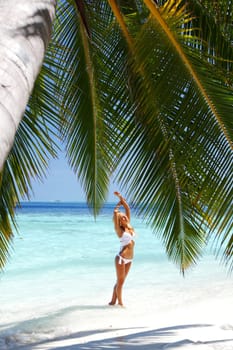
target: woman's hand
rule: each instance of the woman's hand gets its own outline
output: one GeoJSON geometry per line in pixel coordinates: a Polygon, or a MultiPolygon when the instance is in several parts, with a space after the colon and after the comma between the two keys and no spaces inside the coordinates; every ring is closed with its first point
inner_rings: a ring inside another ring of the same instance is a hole
{"type": "Polygon", "coordinates": [[[121,196],[120,192],[116,191],[114,191],[114,194],[120,198],[121,196]]]}
{"type": "Polygon", "coordinates": [[[119,198],[121,202],[124,201],[125,201],[125,200],[120,193],[121,192],[115,191],[114,194],[119,198]]]}

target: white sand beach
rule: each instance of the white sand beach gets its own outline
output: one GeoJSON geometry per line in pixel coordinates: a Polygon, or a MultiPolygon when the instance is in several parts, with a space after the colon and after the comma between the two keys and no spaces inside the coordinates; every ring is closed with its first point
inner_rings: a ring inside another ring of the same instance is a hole
{"type": "Polygon", "coordinates": [[[227,324],[220,326],[212,324],[199,323],[183,324],[169,323],[168,327],[154,328],[145,327],[137,328],[130,328],[121,329],[119,324],[119,329],[107,329],[101,330],[101,329],[79,332],[66,337],[35,346],[33,349],[58,349],[69,350],[80,349],[84,350],[91,349],[116,349],[131,350],[132,348],[140,350],[180,349],[191,350],[233,350],[233,327],[227,324]]]}
{"type": "MultiPolygon", "coordinates": [[[[54,315],[54,335],[49,328],[47,340],[45,334],[39,339],[39,333],[37,328],[37,334],[33,342],[33,332],[21,334],[21,345],[14,349],[27,350],[53,350],[57,349],[62,350],[87,350],[116,349],[129,350],[133,349],[144,350],[227,350],[233,350],[233,312],[232,304],[230,304],[231,298],[220,300],[216,296],[216,300],[213,300],[207,304],[206,302],[193,305],[188,305],[161,313],[155,314],[156,310],[156,300],[150,309],[148,303],[144,313],[141,307],[130,303],[129,307],[122,308],[117,306],[99,305],[83,305],[70,307],[62,311],[62,318],[58,315],[54,315]],[[26,338],[30,336],[30,341],[26,338]],[[22,343],[24,337],[24,346],[22,343]]],[[[36,328],[46,324],[46,317],[31,320],[31,328],[28,322],[24,329],[36,328]]]]}

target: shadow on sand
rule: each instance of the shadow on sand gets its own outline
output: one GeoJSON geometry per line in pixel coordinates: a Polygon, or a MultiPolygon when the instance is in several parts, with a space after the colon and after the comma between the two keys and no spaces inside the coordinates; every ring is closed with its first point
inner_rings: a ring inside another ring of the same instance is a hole
{"type": "MultiPolygon", "coordinates": [[[[48,339],[32,342],[27,345],[18,343],[13,350],[101,350],[107,349],[116,350],[122,349],[123,350],[153,350],[192,349],[194,344],[194,349],[198,349],[198,345],[214,345],[218,343],[222,343],[233,342],[233,339],[216,339],[216,335],[212,340],[208,338],[208,340],[195,342],[185,337],[182,339],[181,334],[187,331],[204,330],[214,326],[211,324],[185,324],[181,325],[174,325],[167,327],[149,330],[142,327],[132,328],[118,328],[96,329],[85,331],[76,332],[63,336],[59,336],[49,340],[48,339]]],[[[32,320],[28,320],[20,323],[5,325],[4,330],[11,334],[17,333],[19,329],[24,331],[28,330],[29,334],[37,329],[37,325],[41,324],[45,325],[51,318],[51,313],[50,315],[32,320]]],[[[52,315],[55,321],[60,316],[67,312],[72,312],[76,310],[90,310],[108,308],[108,306],[102,306],[86,305],[66,308],[52,315]]],[[[8,349],[6,338],[6,349],[8,349]]]]}

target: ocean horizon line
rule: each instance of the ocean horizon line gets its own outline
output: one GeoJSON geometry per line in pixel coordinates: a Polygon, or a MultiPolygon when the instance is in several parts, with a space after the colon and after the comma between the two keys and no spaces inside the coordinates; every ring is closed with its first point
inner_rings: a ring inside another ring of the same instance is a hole
{"type": "MultiPolygon", "coordinates": [[[[87,204],[87,201],[81,200],[62,200],[56,199],[58,200],[22,200],[18,203],[78,203],[87,204]]],[[[109,204],[113,204],[116,202],[112,201],[107,201],[104,203],[109,204]]]]}

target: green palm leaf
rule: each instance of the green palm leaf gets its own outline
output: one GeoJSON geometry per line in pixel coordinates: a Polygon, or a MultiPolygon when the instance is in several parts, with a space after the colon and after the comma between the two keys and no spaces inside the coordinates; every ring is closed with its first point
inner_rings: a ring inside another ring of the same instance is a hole
{"type": "MultiPolygon", "coordinates": [[[[167,37],[162,26],[152,19],[140,27],[140,21],[135,22],[135,10],[127,12],[124,18],[115,11],[130,50],[126,49],[108,6],[100,1],[86,8],[87,20],[91,35],[91,42],[78,30],[76,18],[67,13],[72,25],[67,31],[62,25],[60,37],[67,39],[58,46],[64,48],[69,41],[70,48],[76,46],[74,60],[70,49],[64,49],[64,61],[69,62],[70,71],[64,75],[62,91],[66,91],[64,96],[65,114],[65,125],[63,136],[67,141],[67,152],[72,166],[84,183],[84,187],[91,203],[100,204],[107,188],[109,175],[119,164],[119,159],[123,159],[118,179],[124,185],[137,203],[141,203],[139,213],[146,216],[154,229],[160,233],[170,257],[176,261],[183,270],[198,259],[202,252],[203,246],[207,239],[207,233],[218,230],[221,222],[216,204],[222,196],[230,200],[229,188],[231,183],[228,175],[232,158],[232,153],[229,140],[231,132],[230,123],[226,129],[224,118],[231,106],[231,97],[224,100],[230,88],[222,83],[223,67],[212,67],[204,54],[201,58],[198,50],[194,51],[197,38],[196,30],[192,28],[193,17],[182,6],[176,7],[174,1],[167,2],[162,14],[171,34],[167,37]],[[213,68],[218,74],[218,79],[213,80],[212,73],[213,68]],[[220,101],[216,100],[216,91],[221,94],[220,101]],[[213,190],[217,183],[219,191],[217,195],[213,190]],[[171,36],[174,36],[175,44],[171,47],[171,36]],[[121,19],[126,20],[129,32],[121,19]],[[173,35],[178,31],[180,38],[173,35]],[[222,161],[223,148],[225,162],[222,161]],[[68,79],[71,70],[72,78],[68,79]],[[131,53],[135,56],[129,59],[131,53]]],[[[224,228],[229,238],[230,232],[227,223],[224,228]]],[[[225,214],[229,219],[229,208],[225,214]]]]}
{"type": "Polygon", "coordinates": [[[91,3],[86,9],[86,21],[90,29],[90,40],[86,33],[81,20],[77,20],[75,7],[68,6],[65,13],[62,6],[62,14],[58,14],[59,26],[55,35],[59,50],[63,50],[65,66],[65,72],[59,89],[64,92],[63,96],[64,122],[62,126],[62,136],[66,145],[69,162],[81,181],[86,194],[89,205],[94,207],[95,214],[102,205],[106,197],[110,178],[114,165],[114,160],[119,154],[119,147],[122,138],[121,133],[122,126],[120,122],[123,114],[127,111],[127,116],[131,113],[126,92],[126,83],[124,75],[125,55],[120,33],[113,23],[113,15],[107,3],[99,1],[91,3]],[[62,25],[65,20],[66,26],[62,25]]]}
{"type": "MultiPolygon", "coordinates": [[[[170,10],[165,9],[164,17],[158,22],[153,19],[144,25],[139,36],[136,36],[137,48],[135,61],[140,62],[147,77],[151,75],[150,88],[145,89],[145,93],[141,98],[148,112],[141,117],[141,130],[135,130],[132,144],[129,150],[128,164],[120,174],[120,179],[128,188],[128,192],[133,194],[133,200],[141,204],[139,213],[146,215],[155,231],[160,231],[169,256],[178,263],[183,270],[198,259],[202,252],[203,246],[207,238],[207,226],[211,233],[220,231],[225,233],[225,244],[229,247],[232,235],[231,220],[232,181],[230,175],[232,164],[232,119],[225,122],[232,108],[232,91],[221,79],[222,68],[213,66],[200,56],[199,52],[193,53],[194,42],[198,38],[191,35],[191,28],[189,36],[182,34],[179,40],[176,36],[178,26],[183,29],[180,19],[186,18],[187,24],[187,14],[180,16],[182,8],[177,8],[174,1],[170,1],[170,10]],[[154,108],[154,100],[160,107],[159,115],[154,108]],[[226,220],[222,220],[223,208],[226,220]],[[213,76],[213,71],[217,72],[218,77],[213,76]],[[166,18],[166,29],[164,32],[164,22],[166,18]],[[174,40],[171,47],[171,36],[174,40]],[[218,183],[218,191],[214,191],[218,183]]],[[[186,34],[184,30],[179,31],[186,34]]]]}

